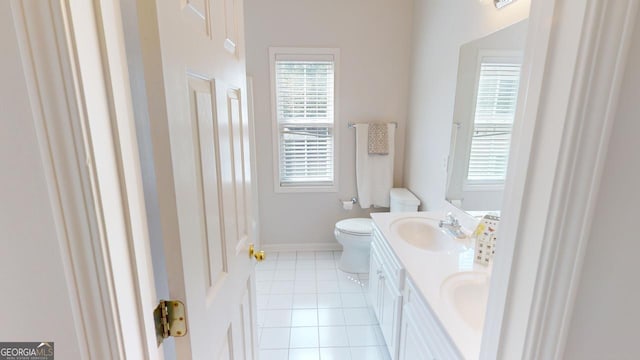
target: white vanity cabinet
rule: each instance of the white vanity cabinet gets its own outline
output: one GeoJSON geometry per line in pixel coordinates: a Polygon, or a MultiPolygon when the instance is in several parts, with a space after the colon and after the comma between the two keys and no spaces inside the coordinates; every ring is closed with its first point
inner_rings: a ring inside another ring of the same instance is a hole
{"type": "Polygon", "coordinates": [[[402,305],[402,292],[405,275],[404,270],[384,239],[379,230],[374,225],[373,237],[371,247],[371,254],[369,278],[369,299],[377,318],[391,357],[394,360],[398,359],[398,348],[400,332],[400,320],[402,305]]]}
{"type": "Polygon", "coordinates": [[[451,340],[443,331],[437,319],[419,293],[411,280],[407,277],[405,280],[405,286],[403,300],[401,324],[400,328],[399,357],[400,360],[410,360],[421,359],[425,360],[446,359],[461,359],[463,358],[451,340]]]}
{"type": "Polygon", "coordinates": [[[482,287],[488,285],[489,274],[483,266],[474,263],[473,242],[440,236],[437,219],[442,217],[442,213],[418,212],[414,213],[371,213],[374,224],[371,244],[369,286],[369,300],[374,309],[392,360],[442,360],[475,359],[479,357],[482,334],[482,324],[476,323],[483,320],[483,307],[487,300],[480,297],[489,289],[482,287]],[[442,242],[446,249],[424,248],[420,237],[427,237],[435,243],[442,242]],[[465,294],[463,313],[459,310],[456,295],[465,294]],[[460,294],[460,288],[467,292],[460,294]]]}

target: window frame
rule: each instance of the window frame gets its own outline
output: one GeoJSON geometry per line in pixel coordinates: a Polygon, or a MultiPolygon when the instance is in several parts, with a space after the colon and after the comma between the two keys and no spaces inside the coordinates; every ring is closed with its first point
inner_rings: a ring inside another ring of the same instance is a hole
{"type": "MultiPolygon", "coordinates": [[[[478,55],[476,63],[475,78],[473,98],[472,109],[468,123],[471,129],[475,129],[475,121],[477,97],[478,97],[481,66],[484,59],[499,59],[504,60],[504,63],[515,63],[522,64],[523,55],[522,51],[496,50],[485,50],[483,49],[478,51],[478,55]]],[[[505,181],[476,180],[470,181],[468,178],[469,165],[471,154],[472,139],[474,131],[469,132],[466,144],[465,158],[466,169],[464,174],[462,188],[463,192],[470,191],[499,191],[504,189],[505,181]]],[[[519,97],[519,89],[518,94],[519,97]]]]}
{"type": "Polygon", "coordinates": [[[339,172],[338,160],[340,132],[339,119],[339,98],[340,50],[337,48],[311,48],[289,47],[269,47],[269,54],[270,77],[271,87],[272,129],[273,174],[274,192],[279,193],[286,193],[305,192],[309,193],[332,192],[338,192],[338,186],[339,172]],[[320,184],[304,183],[282,184],[280,177],[280,150],[281,146],[280,141],[280,125],[278,119],[277,107],[276,70],[276,58],[283,58],[293,60],[323,60],[332,59],[334,64],[333,115],[333,123],[332,127],[333,141],[333,182],[329,185],[324,183],[320,184]]]}

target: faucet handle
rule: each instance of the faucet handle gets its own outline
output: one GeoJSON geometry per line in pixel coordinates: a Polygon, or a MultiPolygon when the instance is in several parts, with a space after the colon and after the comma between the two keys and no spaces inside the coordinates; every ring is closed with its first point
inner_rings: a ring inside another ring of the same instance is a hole
{"type": "Polygon", "coordinates": [[[449,212],[444,219],[439,221],[439,227],[450,226],[457,227],[459,226],[459,222],[457,218],[451,213],[453,212],[449,212]]]}
{"type": "Polygon", "coordinates": [[[458,219],[454,216],[452,212],[448,212],[446,216],[447,221],[451,223],[453,225],[457,225],[458,223],[458,219]]]}

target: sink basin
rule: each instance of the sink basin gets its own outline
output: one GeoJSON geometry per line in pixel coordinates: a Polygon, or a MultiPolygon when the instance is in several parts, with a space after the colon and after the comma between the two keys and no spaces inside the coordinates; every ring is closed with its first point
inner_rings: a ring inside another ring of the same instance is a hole
{"type": "Polygon", "coordinates": [[[453,275],[444,280],[441,287],[441,295],[444,299],[444,302],[457,317],[475,331],[482,331],[486,309],[488,294],[489,282],[489,278],[487,274],[482,272],[461,272],[453,275]]]}
{"type": "Polygon", "coordinates": [[[398,219],[391,224],[390,229],[395,235],[412,246],[422,249],[432,251],[445,251],[454,248],[455,244],[453,238],[446,234],[439,228],[437,220],[433,219],[417,217],[398,219]]]}

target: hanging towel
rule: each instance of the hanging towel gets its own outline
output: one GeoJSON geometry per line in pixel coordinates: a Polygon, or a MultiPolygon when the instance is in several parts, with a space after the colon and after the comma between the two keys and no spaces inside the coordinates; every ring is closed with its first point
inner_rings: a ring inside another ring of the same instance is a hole
{"type": "Polygon", "coordinates": [[[384,155],[388,155],[389,151],[388,140],[388,124],[376,123],[378,124],[369,124],[368,131],[368,153],[371,154],[384,155]]]}
{"type": "Polygon", "coordinates": [[[371,156],[368,151],[369,137],[369,124],[357,124],[356,129],[356,175],[358,198],[361,208],[378,207],[389,207],[389,193],[393,185],[394,147],[395,124],[385,124],[387,127],[387,137],[388,155],[384,156],[372,154],[371,156]]]}

